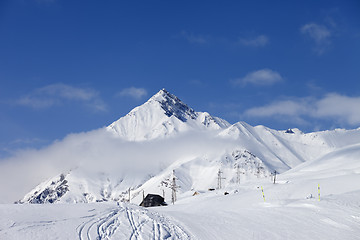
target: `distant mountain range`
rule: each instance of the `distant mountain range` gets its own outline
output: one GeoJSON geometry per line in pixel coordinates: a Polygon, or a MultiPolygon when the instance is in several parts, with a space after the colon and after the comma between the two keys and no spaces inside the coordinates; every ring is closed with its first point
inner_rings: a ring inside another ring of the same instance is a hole
{"type": "MultiPolygon", "coordinates": [[[[301,164],[306,164],[317,159],[325,161],[323,157],[332,153],[341,154],[341,149],[350,148],[360,142],[360,129],[348,130],[341,129],[329,131],[315,132],[306,134],[297,129],[290,129],[279,131],[262,126],[251,126],[244,122],[239,122],[232,125],[225,120],[211,115],[206,112],[197,112],[168,91],[162,89],[142,105],[135,108],[123,117],[95,133],[105,135],[120,145],[133,146],[133,154],[143,157],[144,164],[161,163],[159,167],[146,169],[142,172],[122,171],[114,171],[113,164],[107,160],[105,168],[100,159],[95,165],[101,166],[101,170],[86,171],[87,166],[81,164],[38,185],[17,203],[68,203],[114,201],[128,201],[141,203],[142,192],[164,194],[166,201],[170,201],[171,191],[169,187],[169,182],[175,172],[179,195],[197,191],[199,192],[218,187],[219,173],[221,173],[222,188],[244,181],[254,181],[258,178],[270,177],[275,170],[281,174],[301,164]],[[155,160],[149,157],[152,153],[152,149],[157,152],[157,158],[165,158],[155,160]],[[161,153],[162,149],[167,152],[166,156],[161,153]]],[[[116,153],[114,163],[120,170],[122,162],[131,164],[131,154],[116,153]]],[[[136,161],[132,169],[136,169],[136,164],[143,164],[136,161]]]]}

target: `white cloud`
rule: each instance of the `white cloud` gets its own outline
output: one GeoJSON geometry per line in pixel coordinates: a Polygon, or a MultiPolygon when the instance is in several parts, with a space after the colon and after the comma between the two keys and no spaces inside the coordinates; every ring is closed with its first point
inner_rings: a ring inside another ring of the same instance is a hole
{"type": "Polygon", "coordinates": [[[335,93],[330,93],[319,99],[309,97],[289,100],[277,101],[264,106],[251,108],[244,112],[244,116],[255,117],[279,117],[287,121],[306,122],[305,119],[334,120],[341,124],[352,126],[358,126],[360,123],[360,97],[351,97],[342,95],[335,93]]]}
{"type": "Polygon", "coordinates": [[[263,35],[261,35],[254,38],[247,38],[249,39],[241,38],[239,39],[239,43],[245,46],[260,47],[262,47],[268,44],[269,40],[267,36],[263,35]]]}
{"type": "Polygon", "coordinates": [[[167,138],[145,143],[141,142],[127,142],[115,136],[110,132],[103,128],[89,132],[68,135],[65,139],[57,141],[49,146],[39,150],[27,150],[17,151],[13,157],[6,159],[0,159],[0,203],[9,203],[20,199],[28,192],[40,183],[61,173],[67,173],[70,169],[74,169],[80,166],[82,174],[89,176],[96,176],[100,173],[104,173],[121,178],[125,178],[131,171],[131,175],[145,176],[158,174],[164,166],[170,166],[172,163],[181,159],[191,159],[197,156],[217,154],[220,149],[225,149],[225,146],[229,146],[228,140],[224,139],[214,139],[209,137],[204,133],[188,133],[175,138],[167,138]]]}
{"type": "Polygon", "coordinates": [[[259,85],[265,86],[266,85],[272,85],[283,80],[282,76],[277,72],[270,69],[262,69],[247,74],[245,77],[237,79],[231,80],[231,82],[235,85],[242,85],[244,86],[248,84],[259,85]]]}
{"type": "Polygon", "coordinates": [[[84,103],[90,107],[97,111],[104,111],[107,109],[106,105],[99,96],[98,92],[92,89],[87,89],[74,87],[66,84],[59,83],[46,86],[35,90],[29,94],[22,97],[16,101],[17,104],[34,108],[47,108],[51,107],[55,105],[60,105],[67,101],[76,101],[84,103]]]}
{"type": "Polygon", "coordinates": [[[261,35],[251,38],[240,38],[235,40],[224,37],[207,35],[200,34],[196,34],[186,31],[181,31],[181,32],[173,37],[178,38],[180,38],[185,40],[190,43],[195,44],[203,45],[206,44],[213,44],[225,46],[239,46],[239,44],[244,46],[255,47],[262,47],[266,46],[269,42],[269,38],[265,35],[261,35]]]}
{"type": "Polygon", "coordinates": [[[331,35],[330,31],[329,30],[326,26],[313,23],[309,23],[301,27],[301,32],[310,36],[316,43],[320,44],[328,40],[331,35]]]}
{"type": "Polygon", "coordinates": [[[55,84],[46,86],[37,90],[38,94],[44,94],[52,96],[58,96],[64,99],[75,100],[82,100],[87,101],[97,97],[98,93],[95,91],[91,89],[85,89],[73,87],[72,86],[59,83],[60,84],[55,84]]]}
{"type": "Polygon", "coordinates": [[[307,36],[308,36],[315,42],[316,46],[314,50],[319,54],[320,54],[324,53],[327,48],[331,43],[330,39],[332,35],[330,30],[326,26],[317,24],[315,23],[310,23],[305,25],[300,28],[301,33],[307,36]]]}
{"type": "Polygon", "coordinates": [[[38,109],[43,108],[47,108],[52,106],[59,102],[58,101],[54,99],[50,98],[45,98],[37,96],[35,96],[31,94],[32,95],[27,95],[22,97],[16,101],[16,104],[30,107],[38,109]]]}
{"type": "Polygon", "coordinates": [[[119,92],[117,95],[118,96],[130,97],[135,99],[138,100],[142,99],[143,97],[147,95],[147,93],[146,89],[142,88],[130,87],[131,88],[126,88],[119,92]]]}
{"type": "Polygon", "coordinates": [[[208,41],[205,36],[201,35],[196,35],[191,33],[185,32],[187,31],[183,31],[180,33],[180,37],[185,39],[186,40],[191,43],[204,44],[208,42],[208,41]]]}
{"type": "Polygon", "coordinates": [[[283,101],[277,101],[265,106],[257,107],[249,109],[245,112],[246,115],[258,117],[266,117],[279,115],[286,116],[295,116],[304,114],[304,113],[307,109],[307,103],[303,101],[285,100],[283,101]]]}
{"type": "Polygon", "coordinates": [[[340,95],[335,93],[332,93],[327,95],[323,98],[316,102],[316,107],[314,112],[314,116],[318,118],[334,118],[353,126],[360,124],[360,97],[352,97],[340,95]]]}

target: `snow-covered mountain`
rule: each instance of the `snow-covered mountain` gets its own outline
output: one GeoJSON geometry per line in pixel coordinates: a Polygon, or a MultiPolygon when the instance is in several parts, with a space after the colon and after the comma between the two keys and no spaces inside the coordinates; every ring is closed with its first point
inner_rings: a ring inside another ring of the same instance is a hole
{"type": "Polygon", "coordinates": [[[227,127],[231,124],[224,120],[213,116],[206,112],[197,112],[195,111],[184,103],[178,98],[164,89],[162,89],[144,104],[135,108],[126,115],[108,126],[107,129],[122,138],[131,141],[135,141],[148,140],[158,138],[162,138],[180,132],[184,132],[193,130],[207,130],[222,129],[227,127]]]}
{"type": "Polygon", "coordinates": [[[273,130],[263,126],[251,126],[243,121],[231,125],[225,120],[213,116],[205,112],[197,112],[184,103],[174,95],[162,89],[141,106],[135,108],[126,115],[105,128],[97,131],[92,138],[80,140],[79,147],[85,148],[93,155],[98,156],[96,160],[90,164],[85,161],[81,162],[76,166],[38,185],[23,198],[19,203],[35,203],[125,201],[140,203],[143,192],[165,194],[165,200],[170,201],[171,191],[168,186],[174,170],[179,187],[178,194],[189,194],[195,191],[201,192],[218,187],[220,171],[222,187],[226,187],[243,182],[272,177],[271,173],[275,170],[281,174],[295,167],[315,160],[333,153],[341,154],[341,149],[350,147],[360,142],[360,129],[350,130],[341,129],[330,131],[315,132],[306,134],[297,129],[290,129],[282,131],[273,130]],[[104,147],[99,143],[104,137],[121,150],[111,152],[115,148],[104,147]]]}

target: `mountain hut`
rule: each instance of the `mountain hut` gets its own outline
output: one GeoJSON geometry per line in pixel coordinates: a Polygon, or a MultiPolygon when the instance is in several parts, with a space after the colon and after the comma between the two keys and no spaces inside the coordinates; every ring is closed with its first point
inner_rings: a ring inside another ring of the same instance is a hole
{"type": "Polygon", "coordinates": [[[145,207],[165,206],[167,205],[167,204],[164,199],[164,198],[159,195],[155,194],[147,194],[147,195],[144,199],[140,204],[140,206],[145,207]]]}

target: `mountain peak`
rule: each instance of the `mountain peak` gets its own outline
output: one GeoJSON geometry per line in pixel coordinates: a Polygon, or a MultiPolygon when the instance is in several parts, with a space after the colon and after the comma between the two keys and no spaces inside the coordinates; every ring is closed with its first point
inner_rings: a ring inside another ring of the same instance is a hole
{"type": "Polygon", "coordinates": [[[177,97],[169,92],[165,89],[161,89],[144,104],[133,109],[125,116],[114,122],[106,128],[119,136],[131,141],[139,141],[165,137],[179,132],[183,132],[196,129],[200,130],[209,129],[216,130],[225,128],[230,125],[227,121],[210,115],[209,113],[203,112],[196,112],[177,97]]]}
{"type": "Polygon", "coordinates": [[[168,92],[165,88],[162,88],[160,91],[155,94],[152,98],[154,98],[167,95],[172,95],[172,94],[168,92]]]}
{"type": "Polygon", "coordinates": [[[158,102],[165,113],[165,115],[169,117],[174,116],[183,122],[186,122],[188,118],[195,119],[196,119],[198,115],[193,109],[188,106],[177,97],[169,92],[164,88],[157,93],[152,97],[150,99],[148,102],[158,102]]]}
{"type": "Polygon", "coordinates": [[[163,88],[149,99],[148,102],[150,101],[154,101],[161,102],[165,99],[172,99],[180,101],[182,100],[179,99],[174,95],[169,92],[164,88],[163,88]]]}

